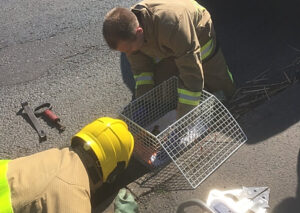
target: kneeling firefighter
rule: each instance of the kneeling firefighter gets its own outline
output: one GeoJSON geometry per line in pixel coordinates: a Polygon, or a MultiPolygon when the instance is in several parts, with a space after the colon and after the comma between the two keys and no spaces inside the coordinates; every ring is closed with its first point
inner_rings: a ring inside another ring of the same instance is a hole
{"type": "Polygon", "coordinates": [[[92,194],[101,186],[103,182],[110,182],[114,180],[117,175],[127,167],[134,148],[134,140],[126,124],[121,120],[104,117],[96,120],[86,126],[74,136],[71,141],[71,147],[60,149],[52,149],[34,154],[30,156],[18,158],[13,160],[0,160],[0,213],[35,212],[82,212],[91,212],[91,204],[90,199],[92,194]]]}

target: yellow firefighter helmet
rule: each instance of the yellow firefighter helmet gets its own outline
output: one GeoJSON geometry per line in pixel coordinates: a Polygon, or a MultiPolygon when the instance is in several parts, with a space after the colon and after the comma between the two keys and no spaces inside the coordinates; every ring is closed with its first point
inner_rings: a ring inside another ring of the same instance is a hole
{"type": "Polygon", "coordinates": [[[77,134],[73,136],[71,141],[72,145],[79,142],[83,143],[84,150],[92,150],[99,161],[102,171],[103,178],[103,182],[109,182],[113,181],[118,174],[127,167],[134,148],[134,140],[132,134],[129,132],[128,127],[124,121],[107,117],[103,117],[94,121],[83,128],[77,134]]]}

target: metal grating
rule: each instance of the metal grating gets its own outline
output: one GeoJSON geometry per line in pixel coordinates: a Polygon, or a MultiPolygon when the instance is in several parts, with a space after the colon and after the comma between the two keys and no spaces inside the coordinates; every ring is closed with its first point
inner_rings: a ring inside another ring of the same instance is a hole
{"type": "Polygon", "coordinates": [[[135,139],[135,147],[134,154],[142,163],[155,168],[163,167],[172,160],[192,187],[195,188],[202,182],[243,144],[247,140],[246,136],[234,118],[219,100],[210,93],[203,91],[199,105],[179,120],[166,119],[169,123],[161,125],[159,122],[162,117],[176,109],[178,96],[177,95],[177,78],[173,77],[159,85],[141,97],[135,100],[125,107],[120,116],[128,125],[135,139]],[[152,126],[160,126],[160,133],[155,134],[152,126]]]}

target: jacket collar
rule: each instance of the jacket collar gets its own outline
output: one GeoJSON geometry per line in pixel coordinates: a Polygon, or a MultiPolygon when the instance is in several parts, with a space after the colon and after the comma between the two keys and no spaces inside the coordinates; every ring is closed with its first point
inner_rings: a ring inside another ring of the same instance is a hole
{"type": "Polygon", "coordinates": [[[144,4],[140,3],[135,5],[131,8],[131,10],[136,16],[138,20],[140,25],[143,29],[144,33],[144,38],[146,45],[149,41],[149,39],[151,39],[149,35],[153,34],[153,24],[152,22],[151,13],[148,8],[144,4]]]}

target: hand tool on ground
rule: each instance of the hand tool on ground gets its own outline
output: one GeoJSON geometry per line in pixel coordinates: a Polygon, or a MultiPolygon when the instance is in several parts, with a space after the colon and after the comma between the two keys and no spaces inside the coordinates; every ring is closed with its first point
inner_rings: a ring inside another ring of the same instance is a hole
{"type": "Polygon", "coordinates": [[[39,136],[41,141],[46,140],[46,133],[42,129],[32,109],[29,107],[28,102],[22,102],[21,105],[23,109],[29,118],[37,132],[39,136]]]}
{"type": "Polygon", "coordinates": [[[46,117],[47,118],[56,125],[59,130],[60,131],[64,131],[66,127],[61,124],[60,122],[60,118],[52,111],[52,107],[50,103],[45,103],[35,108],[34,112],[36,116],[40,116],[41,115],[46,117]]]}

